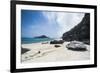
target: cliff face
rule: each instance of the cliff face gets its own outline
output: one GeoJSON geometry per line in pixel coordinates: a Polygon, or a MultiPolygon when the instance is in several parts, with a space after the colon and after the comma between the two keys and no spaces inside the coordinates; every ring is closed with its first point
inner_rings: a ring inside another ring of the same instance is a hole
{"type": "Polygon", "coordinates": [[[62,37],[63,40],[67,41],[71,41],[75,40],[80,41],[84,41],[88,40],[89,42],[90,38],[90,14],[88,13],[87,12],[81,22],[69,31],[64,33],[62,37]]]}

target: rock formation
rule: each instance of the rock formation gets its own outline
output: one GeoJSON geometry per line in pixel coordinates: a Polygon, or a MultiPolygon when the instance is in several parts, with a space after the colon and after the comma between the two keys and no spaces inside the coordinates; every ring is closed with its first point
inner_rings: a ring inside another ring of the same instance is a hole
{"type": "Polygon", "coordinates": [[[69,50],[78,51],[87,51],[87,48],[85,44],[81,42],[77,41],[73,41],[66,45],[66,46],[69,50]]]}
{"type": "Polygon", "coordinates": [[[73,28],[69,31],[64,33],[62,37],[63,40],[68,41],[74,41],[72,40],[82,41],[87,44],[90,44],[89,40],[90,42],[90,14],[89,13],[85,13],[85,15],[80,23],[73,28]]]}
{"type": "Polygon", "coordinates": [[[63,44],[65,42],[62,40],[54,40],[49,42],[51,43],[49,44],[63,44]]]}

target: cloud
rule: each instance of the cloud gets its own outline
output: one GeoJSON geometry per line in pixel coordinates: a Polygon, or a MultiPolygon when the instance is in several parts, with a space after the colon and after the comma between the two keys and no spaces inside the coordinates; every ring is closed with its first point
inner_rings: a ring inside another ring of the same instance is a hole
{"type": "Polygon", "coordinates": [[[54,28],[52,28],[52,30],[56,28],[58,29],[56,30],[55,31],[58,37],[61,37],[63,33],[67,32],[68,31],[78,24],[79,23],[80,23],[84,16],[84,13],[79,13],[65,12],[42,12],[45,18],[48,20],[48,24],[54,26],[52,25],[56,25],[56,27],[54,28]]]}

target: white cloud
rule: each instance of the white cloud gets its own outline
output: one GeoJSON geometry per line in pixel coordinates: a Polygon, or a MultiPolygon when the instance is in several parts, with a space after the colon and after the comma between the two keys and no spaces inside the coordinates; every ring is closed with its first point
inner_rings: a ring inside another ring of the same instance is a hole
{"type": "MultiPolygon", "coordinates": [[[[44,16],[48,21],[48,24],[54,26],[52,25],[56,25],[56,29],[57,27],[58,29],[59,30],[55,31],[58,37],[61,37],[63,33],[68,31],[79,23],[80,23],[84,16],[84,13],[78,13],[64,12],[42,12],[44,16]]],[[[52,28],[53,31],[55,28],[52,28]]]]}

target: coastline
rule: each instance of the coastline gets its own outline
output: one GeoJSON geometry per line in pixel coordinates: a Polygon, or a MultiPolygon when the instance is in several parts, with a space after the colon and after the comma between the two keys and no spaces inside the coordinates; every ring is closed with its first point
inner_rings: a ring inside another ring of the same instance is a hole
{"type": "Polygon", "coordinates": [[[44,62],[49,62],[64,61],[72,61],[75,60],[73,61],[78,60],[89,60],[90,58],[89,44],[88,46],[87,44],[87,49],[89,50],[82,52],[84,51],[76,51],[68,50],[70,49],[66,48],[66,45],[70,42],[65,42],[62,44],[50,44],[50,41],[46,41],[46,42],[35,43],[27,44],[22,44],[23,49],[24,48],[26,48],[30,51],[28,51],[23,54],[21,54],[21,62],[24,63],[37,62],[35,63],[44,62]],[[55,47],[55,45],[59,45],[59,47],[55,47]]]}

